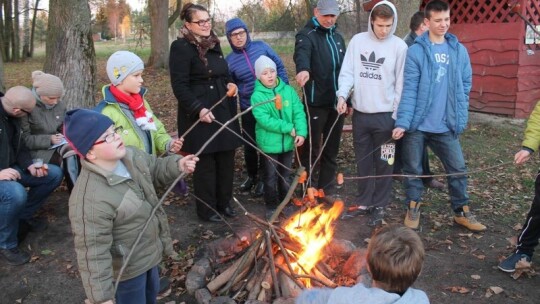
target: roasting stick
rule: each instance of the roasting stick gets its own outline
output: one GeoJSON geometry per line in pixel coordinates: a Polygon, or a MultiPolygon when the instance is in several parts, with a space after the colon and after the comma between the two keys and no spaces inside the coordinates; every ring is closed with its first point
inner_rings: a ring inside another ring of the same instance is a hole
{"type": "MultiPolygon", "coordinates": [[[[164,200],[178,181],[186,176],[186,172],[182,172],[174,181],[169,187],[158,203],[153,208],[150,215],[142,229],[139,233],[135,241],[120,270],[115,283],[114,290],[115,295],[122,275],[130,260],[132,255],[142,236],[148,227],[151,220],[160,206],[162,206],[164,200]]],[[[221,133],[229,124],[236,120],[250,111],[255,107],[263,105],[268,103],[275,102],[276,98],[273,98],[248,107],[247,109],[237,114],[221,126],[203,145],[194,155],[199,156],[215,137],[221,133]]],[[[226,94],[223,99],[224,99],[228,96],[226,94]]],[[[186,132],[181,136],[185,136],[186,132]]]]}

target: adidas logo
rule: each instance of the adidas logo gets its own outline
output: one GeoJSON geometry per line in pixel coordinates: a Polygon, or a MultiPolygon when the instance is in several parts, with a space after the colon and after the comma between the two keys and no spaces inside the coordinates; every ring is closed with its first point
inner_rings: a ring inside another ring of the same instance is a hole
{"type": "Polygon", "coordinates": [[[368,70],[374,71],[380,68],[380,66],[384,63],[385,59],[386,58],[382,58],[376,59],[375,52],[372,52],[369,57],[369,59],[367,59],[364,55],[360,55],[361,57],[361,61],[363,66],[368,70]]]}

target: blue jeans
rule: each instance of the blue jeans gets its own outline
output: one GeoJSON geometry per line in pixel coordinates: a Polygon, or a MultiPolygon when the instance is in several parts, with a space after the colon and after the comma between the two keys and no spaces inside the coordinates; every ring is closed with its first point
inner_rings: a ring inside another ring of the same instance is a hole
{"type": "Polygon", "coordinates": [[[22,170],[18,167],[12,167],[21,174],[21,180],[13,181],[4,180],[0,181],[0,248],[5,249],[11,249],[17,247],[18,243],[17,237],[19,220],[27,220],[32,218],[34,214],[43,204],[51,192],[53,192],[61,183],[63,176],[61,168],[55,165],[48,164],[48,175],[43,177],[34,177],[28,171],[22,170]],[[26,187],[31,188],[27,193],[26,187]]]}
{"type": "MultiPolygon", "coordinates": [[[[459,139],[450,132],[442,133],[431,133],[420,131],[407,132],[403,138],[402,154],[403,168],[404,173],[408,175],[423,175],[422,160],[424,143],[426,143],[442,163],[447,174],[464,173],[467,171],[459,139]]],[[[447,181],[452,209],[455,210],[469,203],[469,197],[467,193],[467,174],[456,176],[448,176],[447,181]]],[[[406,200],[407,206],[410,201],[420,202],[424,188],[421,178],[409,177],[405,179],[406,200]]]]}
{"type": "Polygon", "coordinates": [[[115,298],[117,304],[153,304],[157,303],[157,297],[159,290],[159,277],[158,266],[155,266],[143,274],[136,277],[119,283],[115,298]]]}

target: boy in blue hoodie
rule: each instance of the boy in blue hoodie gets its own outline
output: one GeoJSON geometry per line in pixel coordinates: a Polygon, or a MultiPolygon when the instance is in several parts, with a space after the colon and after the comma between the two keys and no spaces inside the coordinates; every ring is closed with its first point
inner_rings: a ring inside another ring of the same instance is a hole
{"type": "Polygon", "coordinates": [[[264,55],[255,61],[255,72],[258,79],[255,83],[255,88],[250,101],[254,107],[253,112],[256,122],[255,130],[257,144],[261,150],[267,154],[265,161],[264,190],[264,197],[267,210],[267,217],[271,215],[281,200],[283,200],[289,188],[289,179],[292,163],[293,152],[295,148],[302,145],[307,135],[307,126],[306,117],[302,103],[294,89],[278,77],[275,62],[264,55]],[[281,100],[281,107],[274,103],[258,104],[276,98],[281,100]]]}
{"type": "Polygon", "coordinates": [[[333,290],[329,288],[305,290],[296,300],[295,304],[322,304],[326,303],[339,304],[354,304],[367,303],[390,304],[429,304],[429,299],[423,291],[410,287],[416,280],[421,270],[425,254],[423,244],[419,236],[412,230],[401,225],[389,225],[383,227],[374,234],[369,243],[367,257],[367,265],[373,280],[373,286],[368,287],[360,283],[352,287],[339,287],[333,290]]]}

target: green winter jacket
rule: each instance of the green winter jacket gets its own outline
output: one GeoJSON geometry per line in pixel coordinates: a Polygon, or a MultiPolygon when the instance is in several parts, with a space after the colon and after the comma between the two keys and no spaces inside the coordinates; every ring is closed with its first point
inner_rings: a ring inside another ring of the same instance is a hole
{"type": "Polygon", "coordinates": [[[266,153],[276,154],[291,151],[295,148],[294,143],[294,137],[290,135],[293,128],[296,130],[296,135],[306,138],[307,134],[307,123],[303,105],[294,89],[278,78],[278,85],[272,89],[266,87],[257,79],[255,83],[255,88],[251,98],[251,103],[254,107],[252,111],[256,121],[256,142],[260,149],[266,153]],[[282,105],[282,109],[278,110],[273,102],[257,106],[257,104],[274,98],[277,94],[281,95],[282,105]]]}
{"type": "MultiPolygon", "coordinates": [[[[104,98],[96,107],[95,110],[109,117],[114,122],[116,126],[123,126],[123,131],[121,136],[126,146],[133,146],[145,151],[150,152],[155,155],[160,155],[169,150],[172,139],[166,131],[164,126],[158,118],[154,114],[153,117],[157,130],[155,131],[150,131],[152,144],[151,145],[151,151],[146,149],[144,142],[145,131],[144,131],[136,124],[135,119],[131,111],[127,105],[118,102],[110,91],[110,84],[103,87],[102,91],[104,98]]],[[[153,113],[148,103],[144,98],[147,91],[145,88],[142,88],[140,93],[143,98],[145,106],[148,111],[153,113]]]]}
{"type": "MultiPolygon", "coordinates": [[[[114,298],[113,283],[138,234],[151,214],[151,210],[160,202],[154,188],[168,186],[181,173],[177,163],[181,157],[176,155],[159,158],[133,147],[127,147],[126,155],[122,160],[132,178],[116,175],[97,166],[86,160],[81,161],[82,169],[69,200],[69,217],[73,234],[79,270],[87,298],[93,303],[100,303],[114,298]]],[[[164,254],[168,256],[174,253],[166,214],[163,208],[159,207],[133,253],[121,279],[123,281],[139,276],[158,264],[164,254]]]]}
{"type": "Polygon", "coordinates": [[[537,103],[527,122],[527,126],[524,135],[524,139],[522,143],[522,147],[530,149],[533,152],[538,150],[540,146],[540,102],[537,103]]]}

